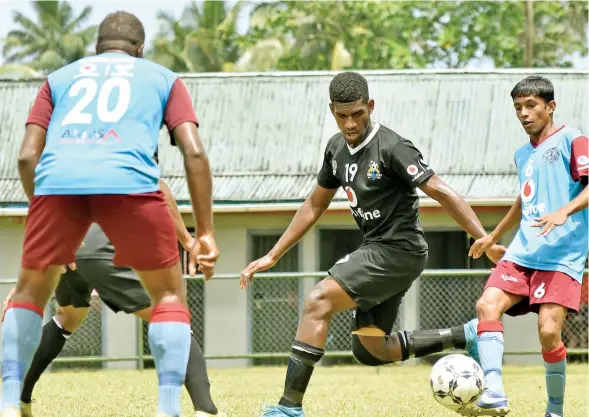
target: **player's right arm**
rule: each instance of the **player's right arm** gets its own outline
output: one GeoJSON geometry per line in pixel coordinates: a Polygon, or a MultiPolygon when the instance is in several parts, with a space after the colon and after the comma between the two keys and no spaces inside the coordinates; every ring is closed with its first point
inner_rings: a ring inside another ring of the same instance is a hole
{"type": "Polygon", "coordinates": [[[518,196],[507,214],[497,226],[490,234],[479,239],[474,242],[469,251],[469,255],[475,259],[480,258],[484,253],[501,239],[505,233],[515,226],[520,223],[522,214],[521,203],[521,196],[518,196]]]}
{"type": "Polygon", "coordinates": [[[50,122],[53,109],[53,105],[49,83],[45,81],[40,89],[34,102],[27,120],[24,138],[19,152],[18,161],[18,168],[21,181],[25,193],[30,201],[34,195],[34,187],[35,169],[39,162],[42,153],[45,147],[47,130],[50,122]]]}
{"type": "Polygon", "coordinates": [[[240,286],[243,290],[247,285],[253,281],[254,274],[268,269],[275,265],[282,256],[297,243],[318,220],[328,207],[335,195],[337,189],[329,189],[317,184],[310,196],[299,208],[287,229],[272,249],[263,257],[251,263],[242,271],[240,279],[240,286]]]}
{"type": "Polygon", "coordinates": [[[207,280],[213,275],[215,264],[219,254],[213,235],[212,210],[212,175],[207,155],[198,132],[198,124],[189,94],[181,80],[177,79],[172,88],[166,109],[164,119],[173,142],[178,146],[183,157],[189,191],[194,214],[196,240],[189,256],[189,275],[196,275],[196,264],[207,280]]]}
{"type": "Polygon", "coordinates": [[[241,289],[245,288],[247,284],[252,282],[255,273],[267,270],[276,264],[280,258],[302,238],[310,228],[314,225],[329,206],[341,184],[333,172],[332,165],[332,156],[329,152],[331,142],[327,146],[322,167],[317,178],[318,183],[310,195],[296,213],[293,219],[287,229],[273,248],[263,257],[250,263],[241,273],[240,282],[241,289]]]}

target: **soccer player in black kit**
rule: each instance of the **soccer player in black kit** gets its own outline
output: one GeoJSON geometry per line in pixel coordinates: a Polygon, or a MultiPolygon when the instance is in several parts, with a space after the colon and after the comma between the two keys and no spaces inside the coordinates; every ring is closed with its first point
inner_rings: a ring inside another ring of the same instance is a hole
{"type": "MultiPolygon", "coordinates": [[[[372,366],[387,364],[452,348],[466,349],[477,355],[472,345],[476,339],[476,320],[452,329],[392,332],[402,298],[426,266],[428,248],[418,216],[419,201],[417,187],[440,204],[467,233],[477,239],[486,235],[485,230],[468,204],[425,163],[420,152],[413,144],[390,129],[371,120],[374,103],[370,98],[366,79],[356,72],[343,72],[334,77],[329,86],[331,111],[341,132],[329,139],[315,189],[297,212],[288,228],[268,254],[246,266],[241,275],[241,288],[251,283],[255,273],[269,269],[312,227],[328,207],[339,187],[345,189],[353,216],[364,237],[363,242],[358,249],[337,262],[329,271],[329,276],[317,285],[306,300],[289,361],[283,395],[277,406],[266,406],[264,417],[303,417],[302,401],[315,365],[323,355],[331,316],[354,308],[352,328],[352,349],[357,362],[372,366]]],[[[485,253],[495,264],[503,255],[505,248],[496,244],[485,253]]]]}

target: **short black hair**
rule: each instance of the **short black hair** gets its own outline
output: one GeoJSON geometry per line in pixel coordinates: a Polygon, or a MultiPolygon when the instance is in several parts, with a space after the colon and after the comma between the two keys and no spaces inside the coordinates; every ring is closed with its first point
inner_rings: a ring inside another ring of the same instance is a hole
{"type": "Polygon", "coordinates": [[[350,103],[361,99],[365,102],[368,102],[369,98],[369,92],[367,80],[361,75],[355,72],[344,72],[335,76],[330,83],[329,89],[330,99],[332,103],[350,103]]]}
{"type": "Polygon", "coordinates": [[[98,32],[97,49],[98,54],[110,49],[119,49],[134,55],[137,51],[139,47],[145,43],[145,32],[142,22],[134,15],[124,11],[117,11],[106,16],[99,26],[98,32]]]}
{"type": "Polygon", "coordinates": [[[512,99],[520,97],[534,96],[542,98],[547,103],[554,100],[554,86],[550,80],[544,77],[535,75],[526,78],[517,83],[511,92],[512,99]]]}

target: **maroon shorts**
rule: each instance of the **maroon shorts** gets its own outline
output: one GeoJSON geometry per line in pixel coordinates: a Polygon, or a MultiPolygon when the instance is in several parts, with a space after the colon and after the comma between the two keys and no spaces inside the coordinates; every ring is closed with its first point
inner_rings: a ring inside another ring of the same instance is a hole
{"type": "Polygon", "coordinates": [[[125,195],[67,195],[33,196],[26,221],[24,245],[21,266],[25,269],[45,269],[51,265],[64,265],[75,261],[75,254],[82,242],[91,223],[97,223],[102,229],[115,248],[114,265],[124,267],[130,267],[139,271],[160,269],[176,265],[179,261],[179,251],[173,221],[161,191],[152,193],[125,195]]]}
{"type": "Polygon", "coordinates": [[[532,312],[538,312],[541,304],[553,303],[561,305],[575,312],[579,312],[582,289],[581,284],[565,273],[554,271],[537,270],[524,267],[509,261],[500,261],[489,278],[485,288],[495,287],[512,294],[524,296],[524,300],[510,308],[506,313],[512,316],[522,315],[532,312]]]}

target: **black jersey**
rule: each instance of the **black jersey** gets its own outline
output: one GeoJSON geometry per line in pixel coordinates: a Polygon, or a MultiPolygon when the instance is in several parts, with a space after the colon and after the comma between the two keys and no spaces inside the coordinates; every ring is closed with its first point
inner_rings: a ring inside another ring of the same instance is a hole
{"type": "Polygon", "coordinates": [[[408,140],[403,138],[393,131],[374,122],[372,129],[365,141],[355,148],[349,147],[340,132],[330,139],[326,147],[323,164],[318,176],[318,184],[325,188],[332,189],[342,187],[346,193],[352,214],[363,234],[365,242],[376,241],[391,244],[406,250],[419,250],[428,249],[418,215],[419,199],[415,188],[434,175],[434,171],[425,164],[421,152],[408,140]]]}

